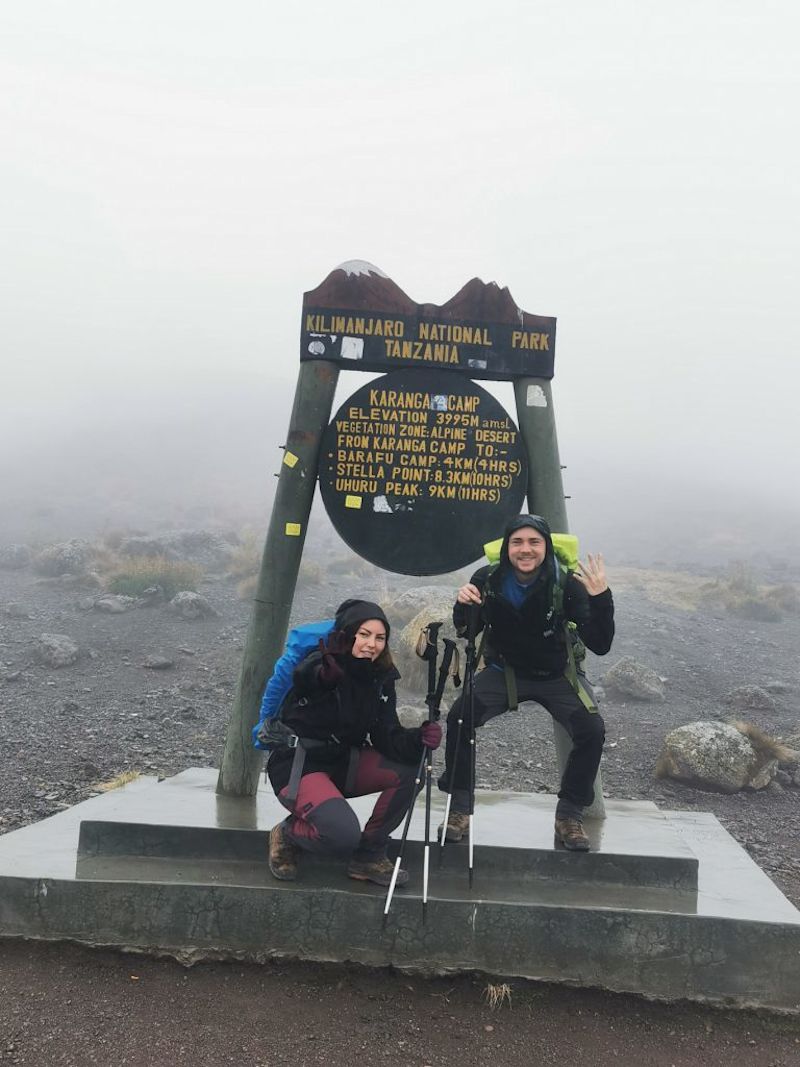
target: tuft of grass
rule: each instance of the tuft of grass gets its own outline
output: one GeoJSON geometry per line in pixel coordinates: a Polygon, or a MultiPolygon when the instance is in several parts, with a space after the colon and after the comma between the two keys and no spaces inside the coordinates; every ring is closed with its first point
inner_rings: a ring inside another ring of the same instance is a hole
{"type": "Polygon", "coordinates": [[[238,579],[246,579],[258,574],[260,568],[265,539],[263,535],[248,527],[243,531],[239,543],[231,554],[227,567],[227,572],[230,577],[238,579]]]}
{"type": "Polygon", "coordinates": [[[791,747],[768,734],[753,724],[743,721],[736,721],[733,725],[741,733],[748,738],[753,748],[761,758],[768,760],[776,759],[782,764],[792,763],[797,754],[791,747]]]}
{"type": "Polygon", "coordinates": [[[158,585],[163,591],[165,598],[171,599],[179,592],[187,590],[195,592],[204,572],[199,565],[183,561],[173,561],[161,556],[155,557],[132,557],[124,561],[107,579],[108,592],[135,597],[141,595],[145,590],[158,585]]]}
{"type": "Polygon", "coordinates": [[[301,561],[298,574],[298,586],[305,587],[318,584],[321,582],[323,575],[322,567],[317,563],[308,559],[307,561],[301,561]]]}
{"type": "Polygon", "coordinates": [[[139,771],[131,770],[122,772],[111,779],[104,782],[98,783],[94,787],[97,791],[108,792],[122,787],[136,780],[141,776],[139,771]]]}
{"type": "Polygon", "coordinates": [[[730,614],[760,622],[777,622],[783,618],[784,613],[800,611],[800,596],[795,585],[763,586],[759,585],[752,570],[746,563],[737,562],[730,565],[725,577],[705,584],[701,587],[706,603],[713,608],[722,608],[730,614]]]}
{"type": "Polygon", "coordinates": [[[781,610],[787,613],[796,614],[800,613],[800,592],[795,584],[784,584],[771,587],[766,591],[772,602],[781,610]]]}
{"type": "Polygon", "coordinates": [[[497,1010],[505,1005],[511,1008],[512,1000],[512,993],[511,986],[507,983],[494,984],[488,983],[482,994],[483,998],[491,1010],[497,1010]]]}
{"type": "Polygon", "coordinates": [[[242,600],[249,600],[253,599],[257,588],[258,578],[258,574],[251,574],[238,582],[236,589],[237,597],[242,600]]]}

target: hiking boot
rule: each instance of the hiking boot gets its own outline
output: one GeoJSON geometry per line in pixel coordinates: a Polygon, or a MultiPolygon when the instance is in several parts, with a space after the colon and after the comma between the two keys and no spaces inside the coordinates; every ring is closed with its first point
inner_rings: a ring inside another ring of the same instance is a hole
{"type": "MultiPolygon", "coordinates": [[[[456,842],[460,841],[468,834],[469,828],[469,814],[451,810],[448,816],[446,831],[445,840],[449,842],[456,842]]],[[[438,836],[440,842],[441,840],[443,825],[438,826],[438,836]]]]}
{"type": "Polygon", "coordinates": [[[590,851],[590,842],[584,831],[581,820],[573,816],[555,819],[555,844],[571,851],[590,851]]]}
{"type": "Polygon", "coordinates": [[[269,847],[268,856],[269,868],[272,874],[276,879],[288,881],[296,879],[299,848],[287,840],[285,822],[281,821],[271,831],[269,837],[269,847]]]}
{"type": "MultiPolygon", "coordinates": [[[[355,880],[368,881],[378,885],[387,887],[390,885],[395,865],[388,857],[383,856],[376,859],[366,860],[360,860],[356,858],[352,858],[347,868],[347,875],[355,880]]],[[[395,887],[404,886],[410,878],[407,871],[399,869],[395,887]]]]}

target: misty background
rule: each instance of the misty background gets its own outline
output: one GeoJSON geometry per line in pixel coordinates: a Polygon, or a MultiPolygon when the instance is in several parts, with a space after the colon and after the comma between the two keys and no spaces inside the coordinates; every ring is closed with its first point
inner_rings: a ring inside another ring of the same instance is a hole
{"type": "MultiPolygon", "coordinates": [[[[277,5],[178,0],[47,0],[27,5],[13,1],[0,7],[0,351],[0,540],[48,541],[115,530],[217,525],[266,527],[297,375],[302,295],[344,260],[366,258],[387,273],[416,301],[445,302],[473,275],[508,287],[522,309],[558,318],[554,397],[571,523],[585,549],[602,549],[610,561],[719,562],[771,552],[789,560],[800,529],[798,395],[798,11],[791,3],[706,0],[657,5],[628,2],[428,2],[277,5]]],[[[365,375],[342,373],[336,405],[366,381],[365,375]]],[[[515,416],[511,386],[491,387],[515,416]]]]}

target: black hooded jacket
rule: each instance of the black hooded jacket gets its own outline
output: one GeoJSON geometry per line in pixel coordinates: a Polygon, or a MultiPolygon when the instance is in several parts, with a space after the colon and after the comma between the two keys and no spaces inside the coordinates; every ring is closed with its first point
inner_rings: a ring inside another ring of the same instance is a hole
{"type": "MultiPolygon", "coordinates": [[[[292,693],[281,713],[282,722],[301,738],[326,742],[325,746],[312,748],[307,753],[303,774],[323,769],[327,774],[336,768],[344,774],[352,748],[361,748],[368,744],[390,760],[402,763],[417,763],[421,757],[423,746],[419,729],[405,729],[397,718],[395,682],[400,676],[395,667],[353,657],[349,651],[333,656],[343,674],[333,685],[326,684],[322,668],[323,653],[315,649],[294,669],[292,693]]],[[[382,610],[377,605],[364,601],[346,601],[337,612],[336,625],[351,640],[359,624],[368,619],[378,619],[385,623],[388,639],[389,625],[382,610]]],[[[270,755],[268,768],[271,784],[278,790],[288,783],[293,757],[293,749],[277,748],[270,755]]]]}
{"type": "Polygon", "coordinates": [[[453,613],[454,623],[460,635],[466,633],[471,609],[479,612],[477,634],[488,624],[489,630],[484,647],[486,663],[501,665],[508,664],[522,677],[554,678],[563,675],[568,661],[563,621],[574,622],[581,640],[593,652],[602,656],[610,650],[614,634],[614,605],[610,589],[591,597],[577,579],[569,575],[564,586],[562,619],[554,618],[554,585],[557,579],[553,546],[549,524],[540,516],[519,516],[510,522],[505,529],[499,565],[482,567],[469,579],[482,593],[485,602],[478,609],[456,603],[453,613]],[[521,608],[516,608],[503,594],[503,583],[511,568],[508,553],[508,542],[512,532],[530,526],[545,536],[546,554],[521,608]]]}

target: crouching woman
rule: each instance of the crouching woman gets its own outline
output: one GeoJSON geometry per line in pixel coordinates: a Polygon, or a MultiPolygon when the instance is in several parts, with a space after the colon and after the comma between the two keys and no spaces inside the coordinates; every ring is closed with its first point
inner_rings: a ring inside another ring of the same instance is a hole
{"type": "MultiPolygon", "coordinates": [[[[420,728],[406,729],[400,725],[396,711],[395,681],[399,676],[388,649],[390,626],[380,606],[364,600],[347,600],[339,607],[331,636],[295,667],[292,690],[281,713],[282,722],[297,736],[297,747],[280,746],[271,753],[267,771],[276,796],[291,814],[270,831],[269,864],[273,876],[284,881],[295,879],[300,851],[350,859],[346,870],[350,878],[388,886],[394,866],[385,853],[389,836],[402,820],[414,795],[416,774],[424,747],[436,749],[442,737],[440,724],[427,722],[420,728]],[[347,798],[380,794],[363,831],[347,798]]],[[[397,886],[408,882],[408,873],[399,871],[397,886]]]]}

